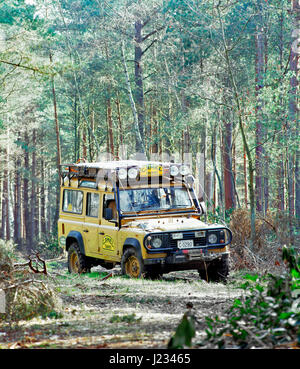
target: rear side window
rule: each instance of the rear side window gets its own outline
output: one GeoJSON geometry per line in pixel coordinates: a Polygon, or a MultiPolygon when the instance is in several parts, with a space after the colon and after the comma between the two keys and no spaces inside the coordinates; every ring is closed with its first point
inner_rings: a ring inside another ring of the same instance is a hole
{"type": "Polygon", "coordinates": [[[69,212],[78,214],[82,214],[83,200],[83,194],[81,191],[73,190],[66,190],[68,189],[64,190],[63,199],[63,209],[61,209],[65,212],[69,212]]]}
{"type": "Polygon", "coordinates": [[[95,193],[87,193],[87,204],[86,215],[92,217],[98,217],[99,203],[99,194],[95,193]]]}

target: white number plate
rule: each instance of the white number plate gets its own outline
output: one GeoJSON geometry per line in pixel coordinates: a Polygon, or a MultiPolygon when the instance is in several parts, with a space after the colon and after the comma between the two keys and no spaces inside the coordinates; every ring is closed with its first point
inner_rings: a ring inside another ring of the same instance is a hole
{"type": "Polygon", "coordinates": [[[194,241],[192,240],[181,240],[177,242],[177,245],[179,249],[181,249],[190,248],[194,246],[194,241]]]}

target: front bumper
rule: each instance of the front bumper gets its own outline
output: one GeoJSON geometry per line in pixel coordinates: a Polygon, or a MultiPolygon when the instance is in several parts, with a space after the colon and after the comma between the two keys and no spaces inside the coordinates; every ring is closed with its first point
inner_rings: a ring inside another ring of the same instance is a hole
{"type": "Polygon", "coordinates": [[[198,263],[202,264],[204,262],[208,262],[213,260],[218,259],[225,255],[230,254],[226,247],[225,251],[221,251],[213,252],[209,251],[206,247],[201,249],[193,250],[180,250],[169,255],[164,258],[154,258],[144,259],[144,265],[148,266],[155,265],[165,266],[180,265],[192,266],[198,263]]]}

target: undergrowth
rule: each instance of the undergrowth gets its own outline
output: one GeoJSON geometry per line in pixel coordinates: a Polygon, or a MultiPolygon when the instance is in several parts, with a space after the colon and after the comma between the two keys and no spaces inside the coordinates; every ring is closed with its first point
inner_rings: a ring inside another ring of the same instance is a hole
{"type": "Polygon", "coordinates": [[[212,348],[263,348],[286,347],[300,347],[300,257],[293,248],[284,247],[282,251],[282,259],[286,266],[286,270],[280,275],[274,275],[270,273],[264,276],[256,274],[245,274],[243,283],[240,287],[246,292],[243,296],[235,300],[223,316],[206,317],[206,327],[205,331],[206,337],[200,342],[192,344],[192,339],[196,334],[198,320],[195,314],[189,312],[185,314],[174,335],[169,342],[169,348],[199,347],[212,348]]]}

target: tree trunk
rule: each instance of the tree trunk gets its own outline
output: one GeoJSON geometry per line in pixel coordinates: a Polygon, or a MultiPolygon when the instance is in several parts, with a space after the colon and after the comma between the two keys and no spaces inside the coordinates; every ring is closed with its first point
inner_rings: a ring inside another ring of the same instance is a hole
{"type": "Polygon", "coordinates": [[[19,156],[16,156],[15,161],[15,173],[14,194],[14,243],[19,246],[21,246],[21,177],[20,172],[21,164],[21,160],[19,156]]]}
{"type": "MultiPolygon", "coordinates": [[[[299,129],[298,89],[298,65],[300,48],[299,45],[299,37],[295,42],[294,40],[291,47],[290,64],[290,70],[292,73],[290,80],[289,103],[289,121],[288,134],[290,139],[288,165],[289,165],[288,178],[288,197],[290,218],[295,215],[300,219],[300,181],[299,164],[300,156],[299,145],[296,145],[298,139],[299,129]]],[[[295,29],[298,33],[300,26],[300,4],[298,0],[292,0],[292,29],[294,33],[295,29]]]]}
{"type": "MultiPolygon", "coordinates": [[[[283,130],[286,124],[285,111],[283,96],[282,92],[280,90],[279,105],[278,113],[279,119],[279,124],[277,128],[278,131],[276,143],[278,155],[277,159],[276,170],[276,175],[277,179],[276,183],[277,191],[277,208],[279,212],[284,211],[285,207],[285,179],[284,162],[283,145],[284,139],[283,130]]],[[[284,71],[283,62],[283,52],[284,48],[283,35],[284,17],[283,2],[279,22],[279,49],[280,71],[282,75],[284,71]]]]}
{"type": "Polygon", "coordinates": [[[223,145],[223,151],[222,149],[223,157],[223,163],[224,167],[223,169],[224,181],[225,203],[225,209],[227,210],[235,207],[234,179],[232,169],[232,122],[230,121],[228,122],[224,122],[223,145]]]}
{"type": "Polygon", "coordinates": [[[37,202],[36,193],[36,141],[36,131],[37,130],[33,129],[32,136],[32,155],[31,176],[31,209],[30,226],[31,238],[32,242],[35,242],[37,237],[37,232],[35,228],[36,222],[35,223],[36,207],[36,200],[37,202]]]}
{"type": "Polygon", "coordinates": [[[87,160],[87,146],[86,129],[85,124],[83,124],[82,129],[82,158],[85,160],[87,160]]]}
{"type": "Polygon", "coordinates": [[[3,162],[2,155],[3,153],[1,147],[0,148],[0,198],[1,216],[1,220],[0,235],[0,239],[4,239],[5,225],[4,227],[5,222],[4,222],[3,205],[3,201],[2,203],[3,197],[3,188],[2,186],[4,177],[3,179],[2,175],[3,176],[4,167],[3,169],[3,162]]]}
{"type": "MultiPolygon", "coordinates": [[[[50,184],[48,184],[47,189],[47,223],[47,234],[50,235],[51,233],[51,227],[52,213],[51,209],[52,199],[51,192],[51,188],[50,184]]],[[[49,169],[48,171],[47,171],[49,174],[50,176],[49,169]]]]}
{"type": "Polygon", "coordinates": [[[46,236],[46,211],[45,213],[46,207],[45,187],[45,166],[43,157],[41,157],[40,162],[41,177],[40,200],[40,226],[42,239],[46,236]]]}
{"type": "Polygon", "coordinates": [[[109,145],[108,143],[109,152],[114,158],[115,153],[114,142],[113,127],[112,116],[111,99],[109,98],[108,97],[106,101],[107,103],[107,121],[108,135],[109,145]]]}
{"type": "MultiPolygon", "coordinates": [[[[287,128],[287,133],[289,141],[288,145],[288,201],[290,221],[290,225],[292,228],[291,221],[292,218],[295,214],[295,195],[294,191],[295,181],[295,174],[299,175],[299,173],[295,173],[295,152],[298,151],[298,146],[295,150],[295,144],[297,139],[296,134],[298,122],[297,92],[298,88],[298,49],[300,48],[295,47],[294,41],[291,46],[290,61],[290,66],[291,76],[290,80],[289,103],[289,122],[287,128]]],[[[300,13],[300,7],[297,0],[292,0],[292,10],[291,14],[292,18],[293,31],[299,29],[300,13]]],[[[299,186],[299,182],[297,185],[299,186]]]]}
{"type": "MultiPolygon", "coordinates": [[[[264,177],[263,181],[264,183],[264,212],[266,215],[269,207],[269,156],[268,151],[266,147],[264,147],[263,150],[264,155],[263,159],[264,163],[264,169],[263,167],[264,177]]],[[[268,75],[267,74],[268,68],[268,28],[267,21],[265,18],[264,23],[264,76],[268,75]]],[[[265,114],[264,119],[265,117],[265,121],[264,138],[266,142],[268,138],[268,128],[269,124],[267,115],[265,114]]],[[[264,101],[265,112],[267,109],[267,101],[264,101]]]]}
{"type": "Polygon", "coordinates": [[[145,150],[144,141],[142,138],[139,128],[139,123],[137,111],[134,99],[132,93],[129,76],[126,63],[125,56],[124,46],[124,42],[123,41],[121,50],[122,54],[122,59],[125,77],[126,79],[127,89],[133,115],[134,123],[134,130],[136,145],[136,152],[146,154],[145,150]]]}
{"type": "Polygon", "coordinates": [[[247,157],[246,152],[245,145],[243,145],[243,162],[244,180],[244,200],[245,208],[249,207],[248,206],[248,192],[247,187],[248,189],[247,178],[247,157]]]}
{"type": "Polygon", "coordinates": [[[8,166],[7,159],[8,153],[7,148],[3,153],[5,156],[5,160],[3,160],[3,180],[2,201],[2,211],[1,222],[2,226],[1,233],[1,238],[4,239],[9,240],[10,238],[9,214],[9,189],[8,170],[8,166]]]}
{"type": "Polygon", "coordinates": [[[8,127],[7,132],[7,147],[6,166],[5,181],[7,187],[6,188],[6,194],[5,198],[6,206],[6,239],[9,240],[11,239],[10,218],[10,172],[9,168],[10,162],[10,131],[8,127]]]}
{"type": "Polygon", "coordinates": [[[144,142],[145,132],[144,133],[145,128],[144,127],[145,123],[144,120],[145,112],[144,101],[143,78],[142,55],[143,55],[142,48],[143,37],[142,36],[142,22],[139,18],[135,22],[135,57],[134,61],[135,71],[135,83],[136,87],[135,94],[135,100],[136,104],[138,121],[138,125],[142,141],[144,142]]]}
{"type": "MultiPolygon", "coordinates": [[[[151,138],[151,148],[150,150],[151,154],[158,154],[158,146],[159,148],[158,141],[158,128],[157,113],[155,105],[155,101],[151,106],[152,115],[151,126],[150,130],[151,130],[150,136],[151,138]]],[[[153,160],[155,160],[154,157],[153,155],[153,160]]]]}
{"type": "Polygon", "coordinates": [[[55,128],[56,134],[57,152],[57,166],[59,177],[60,179],[60,171],[61,157],[60,138],[59,125],[57,111],[56,93],[55,89],[54,78],[52,78],[52,88],[53,102],[54,112],[55,128]]]}
{"type": "MultiPolygon", "coordinates": [[[[94,104],[94,100],[91,107],[90,118],[91,132],[94,136],[95,126],[95,119],[94,104]]],[[[93,161],[94,161],[95,153],[94,145],[91,134],[89,134],[89,152],[90,160],[93,161]]]]}
{"type": "Polygon", "coordinates": [[[28,178],[30,169],[29,166],[29,154],[28,150],[29,144],[29,139],[27,129],[24,134],[24,142],[25,146],[24,153],[24,166],[23,189],[23,214],[26,242],[26,246],[27,252],[31,252],[32,242],[30,228],[31,228],[29,204],[29,182],[28,178]]]}
{"type": "MultiPolygon", "coordinates": [[[[60,134],[59,123],[58,121],[57,108],[56,93],[55,88],[54,77],[52,76],[51,80],[52,90],[53,102],[54,112],[55,128],[56,134],[57,156],[57,161],[58,181],[58,185],[56,188],[56,209],[54,221],[54,224],[56,224],[59,217],[59,204],[60,194],[61,172],[61,166],[60,168],[61,160],[61,155],[60,134]]],[[[50,62],[52,62],[52,56],[50,52],[50,62]]]]}
{"type": "Polygon", "coordinates": [[[257,212],[261,213],[263,208],[263,174],[262,170],[263,166],[263,148],[262,144],[263,138],[263,112],[262,114],[263,103],[260,94],[263,87],[264,61],[264,45],[263,34],[262,30],[261,25],[257,27],[255,38],[256,50],[256,76],[255,80],[256,84],[255,88],[256,102],[256,147],[255,168],[256,174],[255,178],[256,198],[256,208],[257,212]]]}
{"type": "Polygon", "coordinates": [[[77,104],[77,95],[75,92],[74,101],[74,161],[75,163],[78,159],[78,153],[77,155],[78,149],[77,131],[77,109],[78,111],[77,104]]]}
{"type": "Polygon", "coordinates": [[[124,151],[124,140],[122,122],[121,114],[120,101],[118,96],[115,102],[117,108],[117,112],[118,130],[119,134],[118,139],[118,150],[117,155],[119,158],[123,158],[124,154],[123,149],[124,151]]]}

